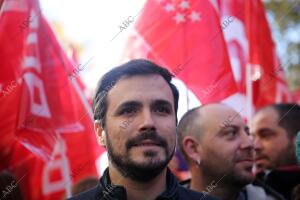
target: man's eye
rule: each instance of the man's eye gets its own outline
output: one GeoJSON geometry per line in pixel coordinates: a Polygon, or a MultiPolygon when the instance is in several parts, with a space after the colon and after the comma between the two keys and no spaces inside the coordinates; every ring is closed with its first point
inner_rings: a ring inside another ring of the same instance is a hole
{"type": "Polygon", "coordinates": [[[122,109],[120,113],[118,114],[122,115],[126,115],[133,114],[137,112],[137,109],[133,107],[130,107],[122,109]]]}
{"type": "Polygon", "coordinates": [[[267,131],[262,133],[258,136],[261,138],[264,138],[265,139],[273,137],[275,134],[269,131],[267,132],[267,131]]]}
{"type": "Polygon", "coordinates": [[[234,129],[230,129],[232,130],[227,130],[225,136],[229,138],[234,138],[238,133],[238,131],[234,129]]]}
{"type": "Polygon", "coordinates": [[[154,109],[156,113],[157,112],[160,113],[164,113],[168,114],[172,112],[171,111],[170,108],[169,108],[165,106],[161,106],[159,107],[158,107],[154,109]]]}

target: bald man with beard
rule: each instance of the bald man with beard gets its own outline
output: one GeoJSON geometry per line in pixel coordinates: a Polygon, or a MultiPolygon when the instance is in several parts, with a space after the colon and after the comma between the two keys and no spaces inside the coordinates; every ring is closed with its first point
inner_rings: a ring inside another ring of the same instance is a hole
{"type": "Polygon", "coordinates": [[[210,104],[192,109],[185,114],[180,121],[177,129],[178,135],[178,144],[185,157],[191,172],[191,180],[184,182],[190,189],[203,192],[212,196],[225,200],[232,200],[253,199],[257,200],[262,199],[276,199],[267,195],[263,189],[249,184],[256,178],[252,172],[254,161],[254,149],[252,140],[249,135],[249,129],[240,115],[234,109],[222,104],[210,104]]]}

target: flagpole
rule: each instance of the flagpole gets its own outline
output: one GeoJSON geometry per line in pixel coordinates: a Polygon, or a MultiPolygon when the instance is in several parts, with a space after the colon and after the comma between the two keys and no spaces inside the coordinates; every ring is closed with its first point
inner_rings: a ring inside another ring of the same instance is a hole
{"type": "Polygon", "coordinates": [[[251,123],[252,113],[253,113],[252,106],[252,99],[253,93],[252,88],[251,77],[251,73],[252,65],[249,63],[247,63],[246,68],[246,103],[247,113],[247,117],[248,125],[252,124],[251,123]]]}
{"type": "MultiPolygon", "coordinates": [[[[186,63],[188,58],[187,59],[187,55],[186,51],[187,53],[186,42],[186,23],[184,23],[183,26],[183,38],[184,36],[183,45],[184,45],[183,48],[183,59],[184,57],[183,61],[185,61],[182,63],[186,63]]],[[[186,70],[185,75],[186,73],[186,80],[185,84],[186,94],[187,110],[188,111],[190,107],[190,103],[188,89],[187,85],[188,83],[189,78],[188,75],[189,75],[188,72],[190,70],[186,70]]]]}
{"type": "Polygon", "coordinates": [[[245,8],[246,10],[245,14],[246,16],[246,21],[248,41],[248,61],[246,67],[246,102],[247,116],[247,120],[249,127],[251,123],[252,114],[253,110],[252,103],[253,97],[252,82],[251,78],[252,73],[251,73],[253,65],[251,63],[251,56],[252,54],[251,49],[252,44],[250,43],[253,41],[251,37],[252,37],[251,32],[252,31],[251,26],[251,14],[250,16],[251,10],[251,2],[247,0],[245,8]]]}

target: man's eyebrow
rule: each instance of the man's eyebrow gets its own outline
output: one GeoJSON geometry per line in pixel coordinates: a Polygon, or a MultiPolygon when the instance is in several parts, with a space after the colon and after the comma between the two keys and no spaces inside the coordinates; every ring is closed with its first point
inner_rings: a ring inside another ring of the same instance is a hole
{"type": "Polygon", "coordinates": [[[239,126],[233,124],[229,124],[223,127],[226,128],[232,128],[239,129],[239,126]]]}
{"type": "Polygon", "coordinates": [[[126,101],[120,104],[118,107],[124,107],[127,106],[125,107],[130,106],[141,106],[142,104],[141,103],[137,101],[132,100],[130,101],[126,101]]]}
{"type": "Polygon", "coordinates": [[[116,113],[118,113],[122,108],[129,107],[141,107],[142,105],[143,104],[137,101],[126,101],[117,106],[117,108],[115,112],[116,113]]]}
{"type": "Polygon", "coordinates": [[[233,120],[232,121],[231,116],[228,117],[228,118],[221,123],[220,124],[221,129],[220,130],[224,129],[229,127],[230,128],[238,127],[233,123],[232,124],[233,120]]]}
{"type": "Polygon", "coordinates": [[[237,129],[238,131],[239,127],[237,125],[231,124],[227,124],[229,125],[222,126],[220,130],[219,130],[217,135],[216,133],[216,136],[220,134],[221,135],[225,133],[227,131],[231,129],[237,129]]]}
{"type": "Polygon", "coordinates": [[[154,100],[151,104],[152,105],[158,105],[156,104],[166,105],[172,107],[172,105],[169,101],[162,99],[158,99],[154,100]]]}
{"type": "Polygon", "coordinates": [[[258,133],[272,132],[273,132],[275,131],[269,128],[261,128],[263,129],[259,129],[258,133]]]}

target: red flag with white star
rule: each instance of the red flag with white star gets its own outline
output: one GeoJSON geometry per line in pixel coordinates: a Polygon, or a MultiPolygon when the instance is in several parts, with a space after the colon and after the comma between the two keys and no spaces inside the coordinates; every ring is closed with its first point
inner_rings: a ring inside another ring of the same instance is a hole
{"type": "Polygon", "coordinates": [[[164,0],[160,1],[149,0],[146,3],[135,25],[136,32],[129,39],[124,54],[123,58],[147,58],[171,70],[177,78],[181,79],[187,86],[198,98],[202,103],[206,103],[220,101],[229,96],[237,91],[233,75],[232,73],[218,16],[210,2],[206,0],[196,1],[187,0],[177,1],[164,0]]]}

